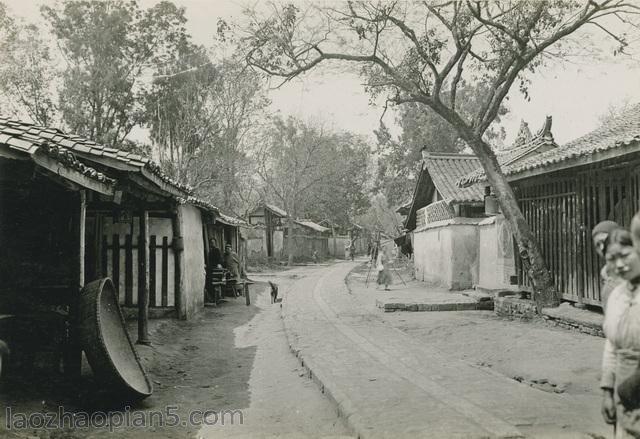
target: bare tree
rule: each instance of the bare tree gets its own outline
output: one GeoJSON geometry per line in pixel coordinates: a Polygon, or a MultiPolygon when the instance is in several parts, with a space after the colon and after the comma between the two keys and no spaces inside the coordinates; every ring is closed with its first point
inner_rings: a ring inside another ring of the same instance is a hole
{"type": "Polygon", "coordinates": [[[583,2],[507,0],[506,1],[380,2],[349,1],[335,6],[310,7],[304,10],[294,5],[268,5],[268,11],[247,10],[248,24],[242,28],[247,63],[271,75],[282,77],[285,82],[314,68],[328,60],[360,65],[368,91],[376,96],[384,95],[388,104],[419,103],[435,112],[452,125],[477,156],[486,173],[489,182],[498,196],[502,210],[510,225],[522,259],[533,283],[537,306],[557,304],[559,300],[540,250],[518,206],[514,194],[502,172],[491,147],[483,137],[499,113],[501,105],[515,82],[526,95],[528,82],[525,74],[541,67],[546,56],[563,56],[562,48],[568,37],[581,27],[591,25],[601,30],[624,50],[627,42],[610,24],[615,20],[626,25],[640,10],[639,5],[623,0],[587,0],[583,2]],[[474,84],[481,82],[490,85],[475,112],[468,116],[460,107],[457,94],[463,82],[474,84]]]}
{"type": "Polygon", "coordinates": [[[8,15],[6,7],[0,2],[0,56],[3,61],[0,67],[0,93],[9,111],[19,116],[26,115],[34,122],[45,126],[51,124],[56,112],[56,101],[54,97],[54,79],[56,74],[51,57],[50,50],[41,32],[35,25],[25,23],[21,20],[8,15]]]}
{"type": "MultiPolygon", "coordinates": [[[[291,117],[285,120],[276,117],[256,155],[257,172],[264,184],[265,196],[274,200],[287,211],[287,250],[290,265],[293,261],[293,234],[294,220],[300,216],[313,212],[318,215],[317,207],[333,203],[347,212],[361,210],[362,201],[358,195],[363,192],[364,179],[353,178],[356,166],[366,175],[366,165],[360,162],[365,160],[367,147],[360,142],[353,140],[353,136],[347,133],[337,133],[326,130],[322,125],[306,123],[291,117]]],[[[338,212],[331,220],[341,219],[338,212]]]]}

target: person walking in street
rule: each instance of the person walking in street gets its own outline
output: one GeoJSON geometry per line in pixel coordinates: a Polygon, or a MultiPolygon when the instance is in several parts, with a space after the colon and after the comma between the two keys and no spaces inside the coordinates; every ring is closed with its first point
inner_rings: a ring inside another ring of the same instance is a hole
{"type": "Polygon", "coordinates": [[[384,284],[386,292],[390,290],[389,286],[392,282],[391,274],[388,267],[389,261],[385,251],[382,249],[378,251],[376,263],[376,268],[378,273],[377,282],[378,286],[384,284]]]}
{"type": "Polygon", "coordinates": [[[349,248],[350,257],[353,262],[355,257],[355,252],[356,248],[355,245],[354,240],[351,240],[349,248]]]}
{"type": "Polygon", "coordinates": [[[610,235],[614,230],[622,228],[616,222],[607,220],[599,223],[592,229],[592,239],[597,254],[603,259],[605,259],[605,264],[600,271],[601,287],[601,298],[603,305],[603,311],[606,311],[607,300],[610,294],[620,281],[615,271],[615,267],[606,261],[606,253],[610,235]]]}
{"type": "Polygon", "coordinates": [[[609,296],[604,320],[603,329],[606,337],[602,363],[602,374],[600,386],[603,390],[602,412],[605,422],[614,425],[615,439],[623,439],[635,437],[629,432],[635,427],[629,422],[631,413],[621,402],[617,386],[631,376],[637,371],[640,357],[640,256],[634,248],[630,232],[618,227],[610,233],[606,254],[607,263],[614,267],[616,273],[622,280],[613,290],[609,296]]]}

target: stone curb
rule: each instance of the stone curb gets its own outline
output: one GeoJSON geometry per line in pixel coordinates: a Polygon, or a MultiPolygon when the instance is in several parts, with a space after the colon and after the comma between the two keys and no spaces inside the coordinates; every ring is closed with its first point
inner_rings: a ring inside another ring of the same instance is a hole
{"type": "Polygon", "coordinates": [[[367,425],[362,418],[357,412],[352,401],[340,389],[338,385],[333,383],[322,371],[309,356],[305,356],[302,350],[295,345],[295,340],[297,336],[291,328],[289,323],[286,311],[286,306],[282,306],[281,313],[285,335],[292,354],[296,356],[305,371],[305,375],[315,383],[323,394],[337,406],[338,415],[344,418],[348,427],[355,435],[356,439],[365,439],[369,437],[368,432],[367,425]]]}
{"type": "Polygon", "coordinates": [[[474,302],[461,302],[439,303],[386,303],[377,299],[376,306],[386,312],[404,311],[415,312],[432,312],[455,311],[489,310],[493,310],[494,306],[493,301],[485,300],[474,302]]]}

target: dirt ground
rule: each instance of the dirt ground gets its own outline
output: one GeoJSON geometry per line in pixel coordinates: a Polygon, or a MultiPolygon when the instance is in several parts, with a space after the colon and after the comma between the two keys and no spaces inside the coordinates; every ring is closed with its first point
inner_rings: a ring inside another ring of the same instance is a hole
{"type": "MultiPolygon", "coordinates": [[[[602,352],[604,339],[582,333],[549,326],[542,320],[523,321],[500,317],[491,311],[427,312],[403,312],[383,313],[374,307],[376,298],[403,288],[400,278],[394,273],[390,292],[375,289],[375,271],[370,276],[368,289],[364,285],[368,269],[364,264],[353,270],[348,279],[348,285],[361,304],[388,324],[396,327],[442,354],[458,359],[462,359],[471,364],[528,384],[543,391],[566,394],[580,398],[599,400],[602,394],[598,387],[602,352]]],[[[405,281],[411,281],[411,272],[398,271],[405,281]]]]}
{"type": "MultiPolygon", "coordinates": [[[[298,437],[343,436],[347,430],[330,403],[304,375],[296,359],[289,351],[283,332],[278,305],[271,305],[266,284],[259,283],[252,286],[253,304],[246,307],[243,298],[227,298],[219,307],[207,307],[201,315],[190,321],[167,319],[150,321],[151,347],[137,346],[138,352],[154,384],[154,394],[128,410],[136,416],[149,416],[154,410],[166,413],[168,409],[181,420],[177,426],[159,426],[156,417],[153,425],[144,428],[136,427],[99,428],[18,430],[8,430],[6,413],[0,413],[0,437],[17,438],[138,438],[239,437],[263,437],[272,435],[298,437]],[[195,411],[202,413],[209,410],[217,413],[241,410],[243,418],[241,426],[236,418],[235,425],[222,425],[210,416],[206,421],[216,424],[202,428],[202,416],[197,414],[193,419],[200,425],[190,425],[189,415],[195,411]]],[[[104,406],[87,367],[83,369],[83,379],[72,386],[55,377],[27,377],[15,378],[4,386],[0,398],[0,406],[11,407],[13,413],[55,412],[60,405],[67,411],[79,412],[114,411],[121,417],[126,410],[122,407],[104,406]]],[[[130,328],[135,335],[135,321],[130,328]]]]}

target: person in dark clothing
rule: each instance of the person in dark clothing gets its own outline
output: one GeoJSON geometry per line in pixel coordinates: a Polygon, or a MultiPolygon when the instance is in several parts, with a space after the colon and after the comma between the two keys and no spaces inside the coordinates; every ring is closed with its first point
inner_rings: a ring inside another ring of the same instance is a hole
{"type": "Polygon", "coordinates": [[[222,268],[222,263],[223,261],[221,252],[217,245],[215,238],[211,238],[210,242],[209,255],[208,266],[209,264],[210,269],[222,268]]]}
{"type": "Polygon", "coordinates": [[[223,260],[221,252],[217,245],[217,242],[215,238],[211,238],[209,242],[209,252],[207,261],[206,274],[206,289],[208,296],[208,302],[216,302],[215,292],[215,288],[212,284],[213,278],[212,271],[216,269],[221,269],[223,260]]]}

